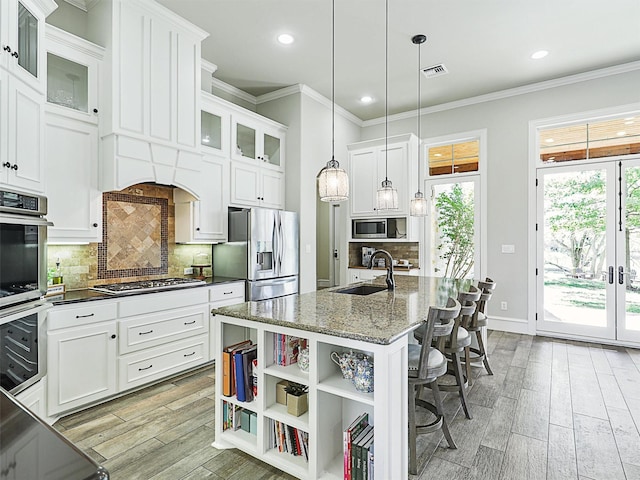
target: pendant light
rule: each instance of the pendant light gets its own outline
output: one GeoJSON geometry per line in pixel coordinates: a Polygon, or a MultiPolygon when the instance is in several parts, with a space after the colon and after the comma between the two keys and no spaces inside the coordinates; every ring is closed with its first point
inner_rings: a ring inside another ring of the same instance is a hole
{"type": "MultiPolygon", "coordinates": [[[[420,141],[419,139],[417,156],[418,164],[418,172],[417,176],[418,182],[418,189],[410,203],[410,215],[419,217],[427,215],[427,201],[420,189],[420,171],[421,167],[420,162],[420,141]]],[[[419,34],[412,37],[413,44],[418,45],[418,66],[417,71],[418,79],[417,83],[418,89],[417,102],[418,106],[417,111],[417,133],[420,140],[421,135],[421,88],[421,72],[420,68],[421,60],[420,54],[421,44],[426,41],[426,35],[419,34]]]]}
{"type": "Polygon", "coordinates": [[[331,94],[332,98],[332,154],[331,159],[318,175],[318,191],[321,201],[330,202],[340,202],[348,199],[349,191],[349,183],[348,176],[345,170],[340,167],[339,163],[335,158],[335,96],[334,92],[335,88],[335,0],[332,0],[332,56],[331,60],[332,66],[331,94]]]}
{"type": "Polygon", "coordinates": [[[381,187],[377,191],[377,210],[394,210],[398,209],[398,195],[397,190],[393,188],[392,183],[388,178],[388,27],[389,23],[388,16],[388,0],[385,3],[386,10],[385,17],[385,180],[381,183],[381,187]]]}

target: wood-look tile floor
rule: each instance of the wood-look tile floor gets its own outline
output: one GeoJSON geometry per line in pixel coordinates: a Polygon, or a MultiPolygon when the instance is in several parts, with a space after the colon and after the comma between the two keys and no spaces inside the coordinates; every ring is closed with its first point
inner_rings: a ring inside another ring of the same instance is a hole
{"type": "MultiPolygon", "coordinates": [[[[469,392],[473,420],[465,419],[456,393],[445,396],[445,409],[458,449],[448,449],[440,433],[418,436],[419,474],[410,480],[494,480],[546,479],[551,480],[640,480],[640,350],[490,331],[488,345],[494,375],[489,377],[483,369],[474,368],[475,381],[469,392]]],[[[208,367],[61,419],[54,426],[110,471],[112,480],[288,479],[292,477],[237,450],[217,450],[210,446],[213,439],[213,367],[208,367]]]]}

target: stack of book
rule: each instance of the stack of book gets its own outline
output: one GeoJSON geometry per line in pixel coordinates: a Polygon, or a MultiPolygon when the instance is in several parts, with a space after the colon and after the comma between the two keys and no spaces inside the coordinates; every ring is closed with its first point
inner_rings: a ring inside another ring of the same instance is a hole
{"type": "Polygon", "coordinates": [[[374,433],[373,426],[368,424],[368,414],[364,413],[355,419],[343,433],[344,467],[344,480],[368,480],[374,478],[373,465],[374,467],[374,449],[373,445],[374,433]]]}
{"type": "Polygon", "coordinates": [[[269,432],[269,448],[277,448],[279,452],[286,452],[296,456],[304,456],[305,460],[308,461],[308,433],[288,425],[282,422],[270,419],[269,432]]]}
{"type": "Polygon", "coordinates": [[[222,392],[224,396],[230,397],[235,395],[238,401],[247,402],[251,402],[257,395],[256,369],[257,365],[257,345],[253,344],[251,340],[246,340],[223,348],[222,358],[223,378],[222,392]]]}
{"type": "Polygon", "coordinates": [[[301,348],[306,348],[307,340],[305,339],[293,336],[281,334],[274,334],[274,364],[281,366],[287,366],[297,362],[298,354],[301,348]]]}

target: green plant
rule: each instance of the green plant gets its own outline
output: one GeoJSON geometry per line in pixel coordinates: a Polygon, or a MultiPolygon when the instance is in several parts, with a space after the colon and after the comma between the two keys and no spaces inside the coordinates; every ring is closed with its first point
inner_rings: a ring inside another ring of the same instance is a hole
{"type": "Polygon", "coordinates": [[[308,386],[300,384],[294,382],[290,382],[288,386],[284,388],[286,392],[294,396],[300,396],[308,392],[308,386]]]}

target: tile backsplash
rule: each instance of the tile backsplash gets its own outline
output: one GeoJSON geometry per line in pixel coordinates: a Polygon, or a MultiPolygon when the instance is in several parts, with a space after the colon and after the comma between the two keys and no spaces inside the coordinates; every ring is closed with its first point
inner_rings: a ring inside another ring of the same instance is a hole
{"type": "Polygon", "coordinates": [[[419,268],[419,242],[349,242],[349,267],[362,266],[362,247],[371,247],[388,251],[391,255],[393,259],[400,260],[406,260],[415,268],[419,268]]]}
{"type": "MultiPolygon", "coordinates": [[[[151,184],[138,184],[119,192],[107,192],[103,194],[103,242],[84,245],[48,245],[48,270],[55,270],[57,260],[67,290],[90,288],[98,284],[116,283],[167,277],[184,277],[184,268],[191,267],[194,257],[200,253],[213,254],[211,245],[175,244],[175,208],[173,202],[173,187],[151,184]]],[[[213,268],[204,268],[203,275],[211,277],[213,268]]]]}

